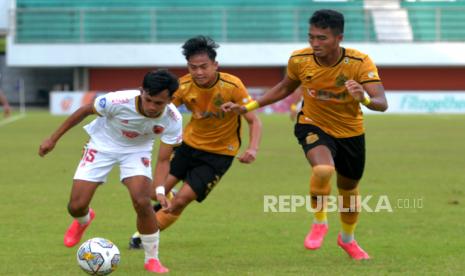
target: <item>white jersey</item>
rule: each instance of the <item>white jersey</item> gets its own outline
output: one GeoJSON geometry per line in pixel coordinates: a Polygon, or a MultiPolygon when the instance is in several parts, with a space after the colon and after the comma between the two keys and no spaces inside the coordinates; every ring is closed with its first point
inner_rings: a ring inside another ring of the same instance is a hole
{"type": "Polygon", "coordinates": [[[111,92],[96,98],[94,102],[94,108],[99,117],[83,127],[91,137],[89,144],[93,147],[105,152],[130,153],[141,151],[152,151],[154,140],[158,135],[164,144],[175,145],[182,142],[182,116],[173,104],[168,104],[162,114],[156,118],[145,117],[140,111],[139,100],[140,102],[140,90],[126,90],[124,91],[111,92]]]}

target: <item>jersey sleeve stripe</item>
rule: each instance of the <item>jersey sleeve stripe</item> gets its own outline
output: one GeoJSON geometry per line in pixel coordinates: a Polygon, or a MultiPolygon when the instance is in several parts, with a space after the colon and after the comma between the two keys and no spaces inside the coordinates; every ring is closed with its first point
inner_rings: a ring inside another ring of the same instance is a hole
{"type": "Polygon", "coordinates": [[[361,84],[372,83],[381,82],[381,80],[379,79],[377,80],[369,80],[361,82],[359,83],[361,84]]]}
{"type": "Polygon", "coordinates": [[[231,84],[237,88],[239,88],[239,86],[233,82],[226,80],[222,78],[220,78],[221,81],[231,84]]]}
{"type": "Polygon", "coordinates": [[[313,54],[295,54],[297,55],[293,55],[289,58],[299,57],[297,56],[313,56],[313,54]]]}

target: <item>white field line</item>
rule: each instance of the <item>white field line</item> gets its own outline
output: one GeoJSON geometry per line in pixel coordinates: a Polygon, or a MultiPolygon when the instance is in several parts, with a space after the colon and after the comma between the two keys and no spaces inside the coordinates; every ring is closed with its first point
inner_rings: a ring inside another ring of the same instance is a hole
{"type": "Polygon", "coordinates": [[[8,117],[10,118],[5,119],[0,121],[0,127],[1,127],[8,124],[23,118],[26,117],[26,114],[19,114],[19,115],[8,117]]]}

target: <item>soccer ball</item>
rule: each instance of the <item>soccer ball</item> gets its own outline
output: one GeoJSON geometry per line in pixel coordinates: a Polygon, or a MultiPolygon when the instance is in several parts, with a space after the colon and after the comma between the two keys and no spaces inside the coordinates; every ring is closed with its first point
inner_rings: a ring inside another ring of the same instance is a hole
{"type": "Polygon", "coordinates": [[[88,240],[82,244],[79,248],[77,252],[77,260],[79,265],[83,270],[89,274],[94,275],[107,275],[114,271],[117,267],[120,261],[120,252],[116,245],[106,239],[97,237],[88,240]]]}

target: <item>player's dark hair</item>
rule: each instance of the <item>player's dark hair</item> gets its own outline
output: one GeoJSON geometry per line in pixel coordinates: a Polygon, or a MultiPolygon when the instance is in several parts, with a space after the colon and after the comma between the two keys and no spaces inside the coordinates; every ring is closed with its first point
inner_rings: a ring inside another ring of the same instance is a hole
{"type": "Polygon", "coordinates": [[[315,11],[309,20],[309,24],[315,26],[315,27],[324,29],[329,28],[331,29],[334,35],[338,35],[343,34],[344,30],[344,18],[343,14],[337,11],[333,10],[325,9],[315,11]]]}
{"type": "Polygon", "coordinates": [[[142,85],[143,89],[151,96],[155,96],[166,89],[169,91],[170,98],[177,89],[178,89],[179,85],[178,78],[173,74],[166,70],[155,70],[147,73],[144,77],[142,85]]]}
{"type": "Polygon", "coordinates": [[[182,47],[183,49],[183,54],[188,61],[191,56],[199,54],[207,54],[209,58],[214,62],[217,54],[215,49],[219,48],[219,46],[214,40],[207,36],[200,35],[192,38],[186,41],[182,47]]]}

